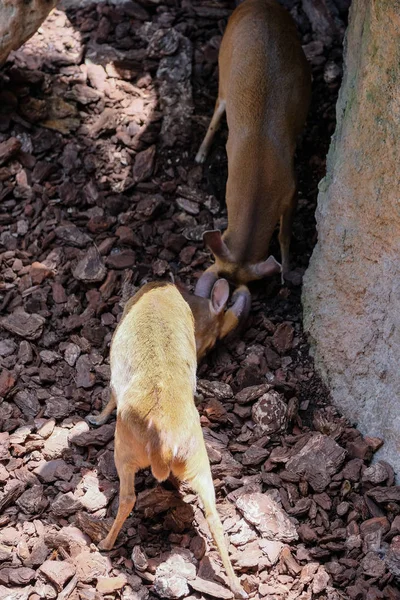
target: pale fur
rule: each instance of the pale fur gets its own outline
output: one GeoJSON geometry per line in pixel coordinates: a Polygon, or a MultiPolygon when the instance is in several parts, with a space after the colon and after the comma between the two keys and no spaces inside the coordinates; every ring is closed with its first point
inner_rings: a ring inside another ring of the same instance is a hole
{"type": "Polygon", "coordinates": [[[175,286],[170,284],[147,284],[128,303],[113,338],[111,348],[111,385],[114,401],[117,407],[117,421],[115,439],[115,461],[120,479],[120,502],[117,516],[107,537],[99,544],[102,549],[111,549],[124,522],[134,506],[136,500],[134,482],[136,471],[150,466],[155,477],[160,481],[166,479],[172,472],[178,479],[187,481],[199,495],[204,507],[207,520],[228,575],[229,584],[237,597],[247,597],[232,569],[224,539],[222,526],[216,509],[214,488],[207,454],[201,428],[199,415],[194,403],[197,364],[194,321],[191,309],[175,286]]]}

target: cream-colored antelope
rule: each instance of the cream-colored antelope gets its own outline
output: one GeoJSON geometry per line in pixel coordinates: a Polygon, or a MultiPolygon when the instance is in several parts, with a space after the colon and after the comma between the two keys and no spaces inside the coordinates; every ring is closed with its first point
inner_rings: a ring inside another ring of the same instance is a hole
{"type": "MultiPolygon", "coordinates": [[[[115,462],[120,480],[120,496],[118,512],[109,534],[99,545],[100,549],[111,550],[122,526],[135,505],[135,474],[140,469],[150,467],[155,478],[163,482],[171,473],[183,481],[187,481],[198,494],[203,504],[207,521],[227,572],[229,584],[236,597],[247,597],[234,573],[225,543],[222,525],[216,509],[214,486],[201,428],[199,415],[194,402],[197,360],[194,320],[192,310],[174,284],[151,283],[146,285],[127,303],[121,320],[113,336],[110,355],[112,396],[117,408],[117,420],[115,436],[115,462]]],[[[222,315],[229,295],[229,287],[226,281],[214,288],[212,300],[215,314],[222,315]]]]}

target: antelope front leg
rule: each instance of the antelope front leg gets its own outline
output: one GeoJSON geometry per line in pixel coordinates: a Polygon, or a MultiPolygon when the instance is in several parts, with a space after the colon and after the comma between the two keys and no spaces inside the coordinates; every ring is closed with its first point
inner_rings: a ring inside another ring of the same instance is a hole
{"type": "Polygon", "coordinates": [[[126,435],[125,427],[121,426],[117,419],[117,424],[115,438],[115,462],[120,481],[119,508],[113,524],[106,538],[99,543],[98,547],[102,550],[111,550],[120,531],[124,523],[134,507],[136,501],[135,486],[135,477],[138,467],[132,461],[132,449],[133,447],[128,435],[126,435]]]}
{"type": "Polygon", "coordinates": [[[204,163],[208,154],[213,138],[218,127],[223,114],[224,114],[226,105],[225,101],[217,99],[216,106],[209,126],[205,137],[195,158],[195,162],[200,163],[204,163]]]}

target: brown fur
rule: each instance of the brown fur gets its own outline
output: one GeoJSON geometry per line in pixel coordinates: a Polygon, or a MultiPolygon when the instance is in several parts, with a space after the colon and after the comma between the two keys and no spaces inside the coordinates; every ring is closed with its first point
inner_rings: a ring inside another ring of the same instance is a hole
{"type": "Polygon", "coordinates": [[[123,524],[134,506],[136,500],[134,483],[136,471],[150,466],[153,474],[159,481],[165,480],[171,473],[181,480],[186,480],[199,495],[204,507],[206,518],[225,567],[231,588],[238,597],[246,597],[232,569],[224,539],[222,526],[216,509],[213,483],[198,412],[193,399],[196,383],[196,351],[193,314],[188,304],[173,284],[147,284],[127,303],[121,320],[113,336],[110,355],[112,398],[117,407],[117,421],[115,437],[115,462],[120,480],[120,502],[117,516],[109,533],[99,546],[106,550],[111,549],[123,524]]]}
{"type": "Polygon", "coordinates": [[[296,201],[296,185],[294,169],[294,156],[297,138],[303,128],[309,106],[311,83],[310,70],[306,60],[291,15],[274,0],[245,0],[234,11],[228,23],[221,45],[219,56],[219,92],[214,115],[205,139],[196,158],[200,162],[204,161],[222,114],[226,110],[229,133],[227,145],[228,171],[226,198],[228,213],[228,227],[221,240],[214,238],[205,239],[213,253],[216,261],[211,270],[240,284],[244,284],[277,271],[273,263],[265,264],[271,238],[277,222],[281,219],[279,239],[281,248],[283,274],[289,270],[289,249],[292,219],[296,201]]]}

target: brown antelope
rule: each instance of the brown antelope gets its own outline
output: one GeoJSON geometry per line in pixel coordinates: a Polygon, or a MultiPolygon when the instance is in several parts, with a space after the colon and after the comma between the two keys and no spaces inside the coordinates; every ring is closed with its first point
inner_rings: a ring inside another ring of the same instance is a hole
{"type": "MultiPolygon", "coordinates": [[[[121,320],[113,336],[110,355],[111,373],[111,388],[117,407],[117,419],[115,437],[115,462],[120,480],[120,496],[117,516],[107,536],[99,545],[100,549],[111,550],[120,530],[135,504],[135,473],[140,469],[149,467],[157,481],[165,481],[171,473],[181,480],[188,482],[199,495],[204,507],[206,518],[228,576],[229,584],[236,597],[247,597],[234,573],[225,543],[223,529],[216,507],[214,486],[200,423],[200,418],[194,402],[197,364],[194,319],[189,305],[175,286],[169,283],[147,283],[127,304],[121,320]]],[[[222,292],[217,289],[218,310],[222,313],[229,289],[222,292]]]]}
{"type": "Polygon", "coordinates": [[[219,55],[219,90],[215,110],[208,131],[196,157],[196,162],[203,163],[207,155],[216,129],[225,111],[229,132],[227,144],[228,172],[226,195],[228,226],[222,237],[220,230],[206,231],[203,238],[215,257],[215,263],[200,278],[196,287],[196,295],[208,296],[211,288],[218,276],[224,276],[239,285],[282,271],[282,279],[290,269],[289,250],[293,215],[296,204],[296,182],[294,168],[294,156],[297,138],[303,129],[310,101],[311,83],[310,70],[298,38],[295,25],[289,13],[274,0],[244,0],[232,13],[222,40],[219,55]],[[267,258],[271,236],[280,218],[279,238],[282,266],[271,256],[267,258]]]}

